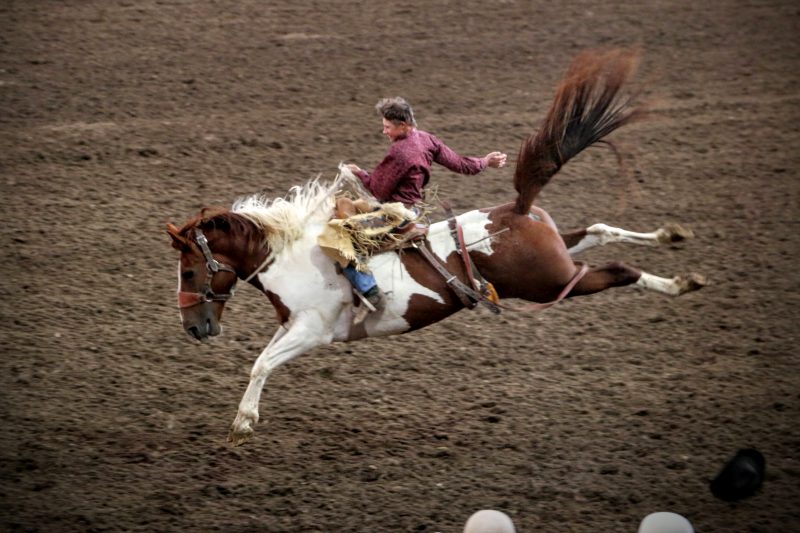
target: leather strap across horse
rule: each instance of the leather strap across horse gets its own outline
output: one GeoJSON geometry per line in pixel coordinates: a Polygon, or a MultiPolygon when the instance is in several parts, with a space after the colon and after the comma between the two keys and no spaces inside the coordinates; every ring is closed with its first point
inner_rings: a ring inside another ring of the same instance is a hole
{"type": "Polygon", "coordinates": [[[447,283],[465,306],[471,309],[475,307],[475,301],[484,305],[495,314],[499,314],[501,311],[498,305],[465,284],[447,269],[439,258],[428,249],[425,242],[419,244],[416,241],[411,243],[412,247],[420,251],[423,256],[445,279],[447,283]]]}
{"type": "Polygon", "coordinates": [[[457,247],[457,251],[462,259],[467,276],[472,288],[496,304],[499,304],[499,298],[496,291],[491,283],[486,280],[480,273],[474,263],[468,251],[463,232],[463,227],[459,224],[450,204],[446,202],[440,202],[448,217],[448,224],[451,235],[457,247]]]}

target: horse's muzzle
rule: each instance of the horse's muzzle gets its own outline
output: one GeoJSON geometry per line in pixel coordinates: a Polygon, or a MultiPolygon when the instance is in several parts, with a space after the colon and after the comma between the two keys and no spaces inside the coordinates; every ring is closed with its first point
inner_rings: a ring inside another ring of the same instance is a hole
{"type": "Polygon", "coordinates": [[[189,325],[185,325],[185,330],[188,335],[201,342],[206,342],[209,337],[220,335],[221,329],[216,320],[207,319],[207,320],[197,323],[189,325]]]}

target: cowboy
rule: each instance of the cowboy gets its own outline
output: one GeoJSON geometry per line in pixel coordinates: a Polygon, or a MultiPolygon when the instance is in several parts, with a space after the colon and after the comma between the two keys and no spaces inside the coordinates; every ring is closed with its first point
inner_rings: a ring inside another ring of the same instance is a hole
{"type": "MultiPolygon", "coordinates": [[[[423,200],[425,187],[430,179],[431,166],[435,162],[456,173],[467,175],[476,175],[488,167],[499,168],[506,164],[507,154],[494,151],[483,157],[464,157],[452,150],[434,135],[418,129],[411,106],[401,97],[381,99],[374,107],[382,118],[383,132],[391,141],[389,152],[370,174],[353,163],[347,165],[376,199],[381,202],[400,202],[410,209],[423,200]]],[[[343,269],[344,273],[354,287],[377,309],[383,308],[385,299],[373,275],[368,272],[361,272],[351,265],[343,269]]]]}

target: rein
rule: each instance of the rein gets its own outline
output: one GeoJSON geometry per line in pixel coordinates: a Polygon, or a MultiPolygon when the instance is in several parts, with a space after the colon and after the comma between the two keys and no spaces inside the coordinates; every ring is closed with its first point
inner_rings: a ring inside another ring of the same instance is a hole
{"type": "Polygon", "coordinates": [[[274,262],[274,255],[271,251],[267,256],[263,262],[255,269],[253,271],[248,277],[243,280],[244,284],[248,282],[259,273],[274,262]]]}
{"type": "Polygon", "coordinates": [[[188,308],[202,303],[206,303],[214,301],[226,301],[232,297],[234,293],[233,287],[229,293],[219,294],[215,293],[211,287],[211,283],[215,274],[220,271],[225,271],[230,272],[236,275],[235,270],[229,266],[216,260],[213,256],[208,244],[208,240],[199,228],[195,228],[195,241],[201,250],[206,261],[206,276],[203,287],[197,292],[192,292],[178,291],[178,305],[180,309],[188,308]]]}

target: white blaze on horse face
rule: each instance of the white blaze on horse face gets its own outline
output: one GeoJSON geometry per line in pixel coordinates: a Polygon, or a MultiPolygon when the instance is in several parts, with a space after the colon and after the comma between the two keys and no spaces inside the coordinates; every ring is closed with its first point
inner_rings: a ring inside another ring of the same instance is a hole
{"type": "MultiPolygon", "coordinates": [[[[179,260],[177,264],[177,283],[176,296],[181,290],[181,261],[179,260]]],[[[181,323],[183,323],[182,311],[181,310],[180,305],[178,308],[179,314],[180,320],[181,318],[181,323]]]]}

